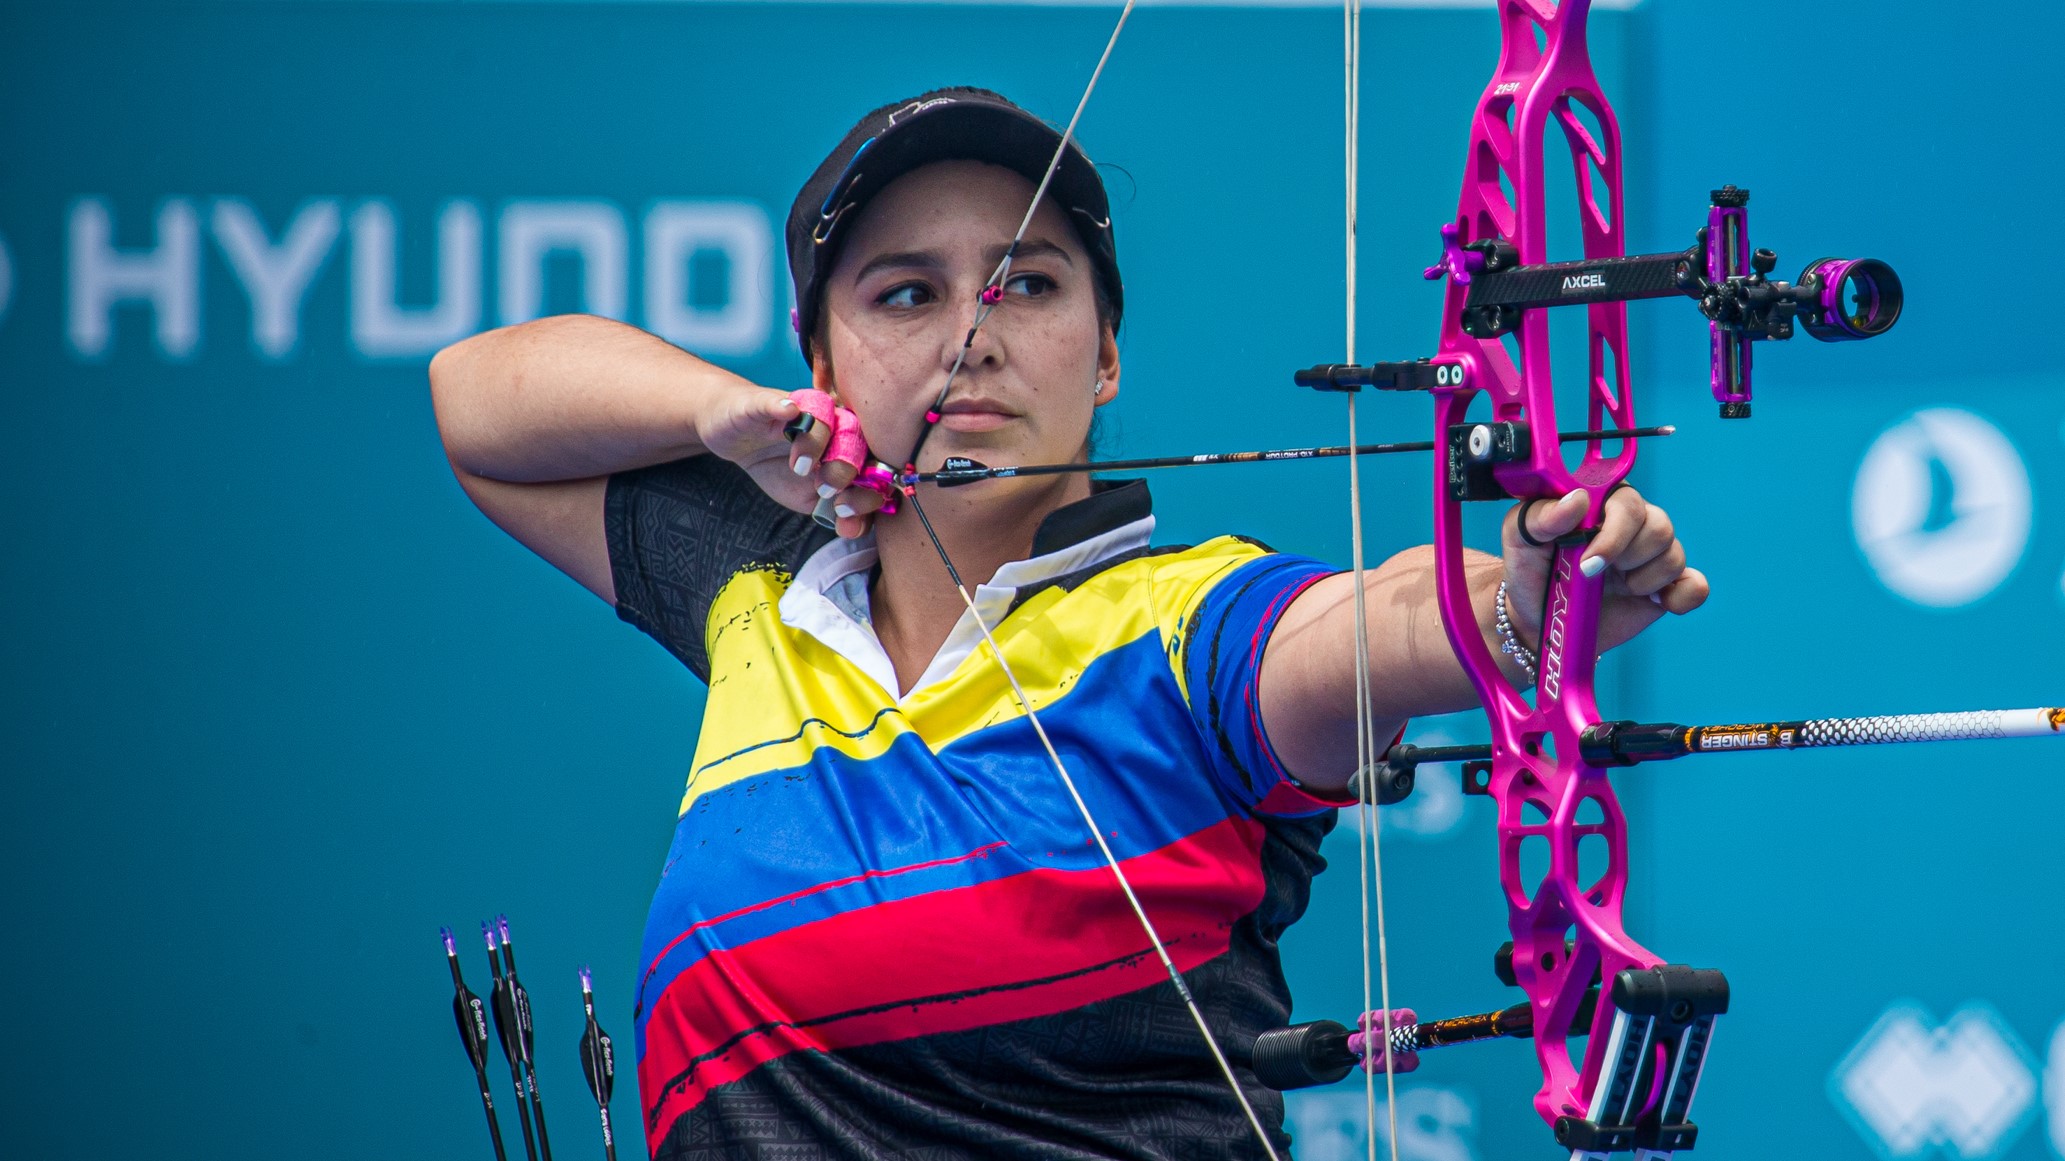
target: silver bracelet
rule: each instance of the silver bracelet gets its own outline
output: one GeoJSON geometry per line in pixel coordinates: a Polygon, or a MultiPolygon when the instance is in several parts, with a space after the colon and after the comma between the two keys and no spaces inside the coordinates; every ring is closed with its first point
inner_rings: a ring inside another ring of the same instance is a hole
{"type": "Polygon", "coordinates": [[[1508,611],[1506,583],[1502,580],[1497,591],[1495,603],[1495,626],[1500,642],[1501,653],[1514,657],[1531,683],[1538,680],[1536,654],[1518,642],[1508,611]]]}

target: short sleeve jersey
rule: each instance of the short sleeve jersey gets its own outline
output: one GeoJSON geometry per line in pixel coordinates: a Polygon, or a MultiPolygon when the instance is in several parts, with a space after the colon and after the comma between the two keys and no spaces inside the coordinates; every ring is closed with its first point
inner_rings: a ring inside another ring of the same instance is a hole
{"type": "MultiPolygon", "coordinates": [[[[617,474],[606,489],[606,529],[620,617],[654,637],[710,685],[677,829],[647,921],[637,1002],[637,1071],[647,1142],[656,1159],[1252,1157],[1252,1133],[995,659],[966,615],[916,686],[902,696],[864,610],[872,546],[838,541],[765,497],[741,470],[711,456],[617,474]]],[[[1048,517],[1027,560],[1007,565],[975,601],[1214,1032],[1238,1061],[1257,1033],[1286,1021],[1290,1003],[1276,941],[1305,908],[1334,805],[1298,787],[1272,752],[1259,715],[1255,675],[1271,629],[1293,598],[1332,569],[1229,536],[1190,548],[1153,548],[1146,485],[1112,484],[1048,517]]],[[[1236,1066],[1245,1092],[1283,1149],[1281,1098],[1236,1066]]]]}

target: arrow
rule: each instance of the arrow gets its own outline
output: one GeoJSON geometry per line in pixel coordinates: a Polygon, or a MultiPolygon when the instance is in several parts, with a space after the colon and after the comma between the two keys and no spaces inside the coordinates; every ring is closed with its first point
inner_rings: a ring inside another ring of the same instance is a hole
{"type": "Polygon", "coordinates": [[[590,970],[585,965],[579,971],[586,1022],[585,1030],[579,1045],[584,1074],[598,1104],[607,1161],[616,1161],[613,1132],[609,1104],[613,1088],[614,1070],[613,1046],[610,1038],[599,1026],[596,1019],[590,970]]]}
{"type": "Polygon", "coordinates": [[[528,1161],[539,1161],[530,1115],[530,1107],[525,1098],[525,1086],[520,1063],[523,1058],[516,1003],[511,989],[506,981],[498,953],[495,929],[483,921],[482,930],[487,945],[493,982],[491,1001],[495,1027],[505,1058],[508,1062],[516,1095],[528,1161]]]}
{"type": "MultiPolygon", "coordinates": [[[[1899,744],[2005,738],[2065,736],[2065,706],[2020,709],[1968,711],[1695,726],[1672,723],[1600,722],[1583,731],[1581,757],[1594,766],[1623,766],[1700,755],[1883,744],[1899,744]]],[[[1492,754],[1488,744],[1423,747],[1400,743],[1385,754],[1381,764],[1396,772],[1436,763],[1490,761],[1492,754]]]]}
{"type": "MultiPolygon", "coordinates": [[[[930,482],[944,488],[959,486],[981,480],[1058,474],[1142,470],[1177,467],[1319,459],[1334,457],[1431,452],[1438,446],[1432,441],[1401,442],[1236,452],[1043,465],[992,467],[964,457],[948,457],[939,471],[898,473],[894,479],[898,487],[930,482]]],[[[1674,425],[1642,428],[1600,430],[1562,433],[1558,438],[1565,443],[1668,437],[1676,432],[1674,425]]]]}
{"type": "Polygon", "coordinates": [[[519,982],[511,935],[505,914],[497,919],[508,989],[514,1009],[517,1047],[536,1130],[538,1149],[543,1161],[552,1161],[534,1060],[534,1031],[531,1007],[527,991],[519,982]]]}
{"type": "Polygon", "coordinates": [[[460,1036],[475,1073],[493,1147],[496,1161],[506,1161],[506,1154],[493,1104],[487,1072],[490,1037],[487,1025],[486,1005],[465,985],[452,931],[447,927],[440,929],[455,989],[453,1012],[460,1036]]]}

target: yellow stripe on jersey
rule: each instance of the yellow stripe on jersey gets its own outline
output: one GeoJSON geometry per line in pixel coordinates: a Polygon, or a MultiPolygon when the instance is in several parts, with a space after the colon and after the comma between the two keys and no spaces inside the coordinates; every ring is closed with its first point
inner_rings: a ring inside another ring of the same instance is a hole
{"type": "MultiPolygon", "coordinates": [[[[781,569],[752,569],[735,575],[712,601],[706,644],[713,680],[682,813],[698,798],[743,779],[803,765],[820,746],[861,761],[877,757],[912,731],[934,752],[964,736],[1023,715],[1008,681],[980,647],[950,674],[915,694],[901,706],[861,669],[805,632],[782,624],[777,604],[793,578],[781,569]]],[[[1181,659],[1175,652],[1187,622],[1216,581],[1264,553],[1256,544],[1222,536],[1181,552],[1140,557],[1103,570],[1071,589],[1048,588],[1016,609],[991,631],[1037,711],[1063,696],[1097,658],[1153,632],[1160,634],[1179,688],[1185,684],[1181,659]]]]}

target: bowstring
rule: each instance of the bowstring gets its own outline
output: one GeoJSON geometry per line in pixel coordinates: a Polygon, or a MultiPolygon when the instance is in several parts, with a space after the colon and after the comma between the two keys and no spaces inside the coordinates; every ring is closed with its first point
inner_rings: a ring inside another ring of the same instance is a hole
{"type": "MultiPolygon", "coordinates": [[[[1362,506],[1358,457],[1349,457],[1349,495],[1353,594],[1356,795],[1361,932],[1363,1065],[1368,1159],[1377,1161],[1375,1071],[1370,1065],[1368,1039],[1373,998],[1381,998],[1381,1029],[1390,1161],[1399,1157],[1387,934],[1381,856],[1381,825],[1376,803],[1377,756],[1371,702],[1362,506]],[[1372,996],[1371,903],[1374,896],[1376,963],[1381,997],[1372,996]]],[[[1360,51],[1361,0],[1344,0],[1344,155],[1345,363],[1356,363],[1360,51]]],[[[1360,392],[1347,392],[1346,400],[1349,446],[1359,444],[1356,402],[1360,392]]]]}
{"type": "MultiPolygon", "coordinates": [[[[918,498],[916,484],[905,487],[905,497],[942,562],[953,585],[1071,799],[1162,966],[1196,1026],[1262,1148],[1271,1161],[1280,1161],[1279,1155],[1163,941],[1037,713],[1030,698],[1001,649],[918,498]]],[[[1074,131],[1137,0],[1126,0],[1113,30],[1015,234],[988,282],[962,345],[906,461],[906,471],[915,473],[917,457],[934,427],[978,333],[999,301],[1014,257],[1072,141],[1074,131]]]]}
{"type": "Polygon", "coordinates": [[[915,472],[917,458],[939,417],[977,335],[998,303],[1017,252],[1072,140],[1075,130],[1137,0],[1126,0],[1116,23],[1018,227],[995,269],[986,281],[975,316],[939,393],[926,414],[925,421],[906,461],[906,472],[915,472]]]}

